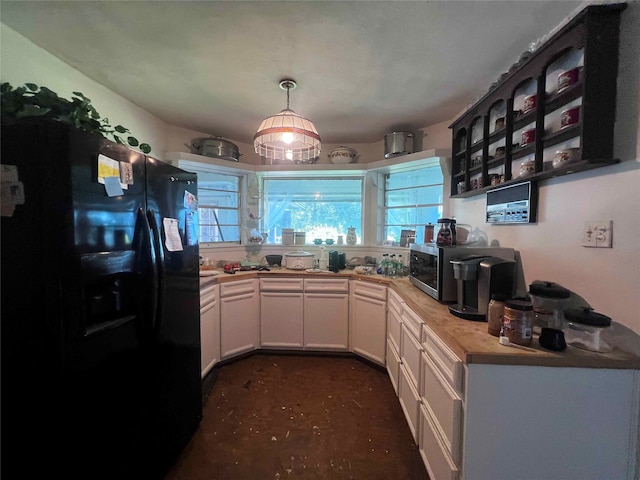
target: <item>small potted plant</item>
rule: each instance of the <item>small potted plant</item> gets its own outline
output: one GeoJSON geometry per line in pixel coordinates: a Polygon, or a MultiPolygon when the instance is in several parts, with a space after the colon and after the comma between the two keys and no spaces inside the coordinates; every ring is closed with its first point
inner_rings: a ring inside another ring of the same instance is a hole
{"type": "Polygon", "coordinates": [[[80,92],[74,92],[70,100],[62,97],[46,87],[31,83],[15,88],[10,84],[6,82],[0,85],[1,120],[4,122],[18,118],[39,116],[53,119],[64,122],[91,133],[97,133],[107,138],[112,138],[115,142],[135,148],[146,154],[151,153],[151,146],[147,143],[141,143],[134,137],[129,134],[129,130],[121,125],[112,126],[107,118],[102,118],[92,104],[90,99],[80,92]]]}

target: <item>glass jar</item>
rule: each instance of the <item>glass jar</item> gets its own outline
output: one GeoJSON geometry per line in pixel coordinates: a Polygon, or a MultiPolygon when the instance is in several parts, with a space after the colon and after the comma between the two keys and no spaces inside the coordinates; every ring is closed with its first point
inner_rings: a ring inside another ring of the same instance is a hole
{"type": "Polygon", "coordinates": [[[503,322],[504,336],[508,337],[510,343],[526,346],[530,346],[532,342],[533,310],[533,306],[529,301],[513,299],[506,301],[504,311],[503,322]]]}
{"type": "Polygon", "coordinates": [[[505,302],[507,298],[506,295],[498,294],[492,294],[491,299],[488,305],[487,317],[488,327],[488,333],[494,336],[498,337],[500,334],[504,314],[505,302]]]}
{"type": "Polygon", "coordinates": [[[456,246],[456,227],[455,229],[456,219],[442,218],[437,220],[438,228],[437,236],[436,241],[437,246],[456,246]]]}
{"type": "Polygon", "coordinates": [[[590,308],[578,308],[565,310],[565,320],[564,331],[566,343],[578,348],[595,352],[603,353],[612,351],[613,347],[606,342],[602,337],[603,331],[611,325],[611,318],[595,312],[590,308]]]}
{"type": "Polygon", "coordinates": [[[533,324],[534,332],[539,334],[542,328],[547,327],[557,329],[562,329],[563,323],[563,311],[565,310],[567,302],[571,294],[569,290],[553,282],[536,280],[530,286],[529,293],[532,299],[534,319],[533,317],[533,324]]]}

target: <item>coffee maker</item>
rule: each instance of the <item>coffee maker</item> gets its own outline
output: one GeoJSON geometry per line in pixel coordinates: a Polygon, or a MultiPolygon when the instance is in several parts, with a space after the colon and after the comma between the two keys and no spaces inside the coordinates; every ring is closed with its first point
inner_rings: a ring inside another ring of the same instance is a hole
{"type": "Polygon", "coordinates": [[[492,294],[501,294],[509,298],[513,297],[515,285],[515,261],[492,256],[473,255],[451,260],[457,285],[457,303],[449,306],[450,313],[464,319],[478,321],[485,321],[489,302],[492,294]]]}

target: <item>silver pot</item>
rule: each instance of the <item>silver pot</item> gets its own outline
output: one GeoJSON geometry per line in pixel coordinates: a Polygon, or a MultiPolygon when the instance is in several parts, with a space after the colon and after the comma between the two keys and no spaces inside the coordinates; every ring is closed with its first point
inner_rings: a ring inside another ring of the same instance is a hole
{"type": "Polygon", "coordinates": [[[233,143],[221,137],[217,136],[216,137],[200,138],[193,139],[192,143],[189,147],[193,149],[196,154],[233,161],[239,161],[240,154],[237,146],[233,143]]]}
{"type": "Polygon", "coordinates": [[[415,134],[412,132],[405,131],[403,132],[394,132],[384,135],[385,158],[389,158],[400,155],[409,154],[414,152],[414,144],[415,134]]]}

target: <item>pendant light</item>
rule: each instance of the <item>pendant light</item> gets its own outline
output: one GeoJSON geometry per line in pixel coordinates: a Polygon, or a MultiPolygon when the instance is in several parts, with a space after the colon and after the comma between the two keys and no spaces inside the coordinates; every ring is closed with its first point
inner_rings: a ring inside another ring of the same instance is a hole
{"type": "Polygon", "coordinates": [[[289,163],[315,163],[319,158],[321,147],[321,140],[313,122],[297,114],[289,108],[289,92],[297,87],[296,81],[289,79],[279,81],[279,87],[287,92],[287,108],[278,113],[263,120],[254,137],[255,152],[263,158],[263,162],[268,164],[289,163]]]}

